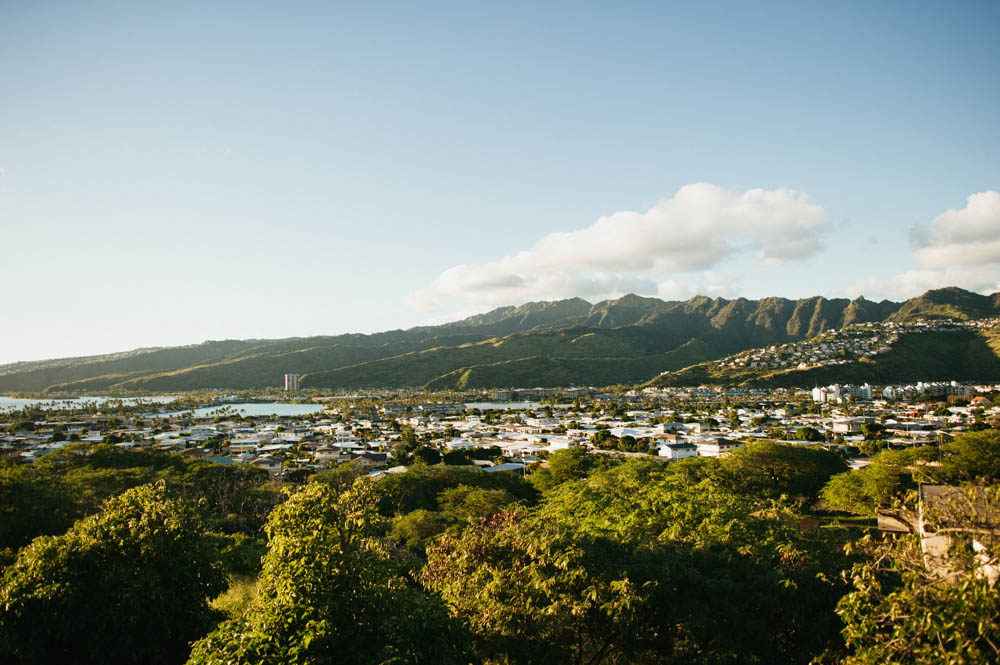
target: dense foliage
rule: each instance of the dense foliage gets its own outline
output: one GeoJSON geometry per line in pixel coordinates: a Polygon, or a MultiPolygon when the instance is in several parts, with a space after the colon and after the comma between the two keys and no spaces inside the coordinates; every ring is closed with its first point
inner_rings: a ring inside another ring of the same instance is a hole
{"type": "Polygon", "coordinates": [[[221,466],[180,456],[102,446],[68,445],[30,466],[0,466],[0,543],[9,558],[0,591],[0,662],[213,663],[449,663],[702,664],[843,662],[852,665],[898,662],[967,664],[998,660],[1000,606],[989,575],[1000,555],[994,506],[1000,505],[1000,431],[966,433],[943,445],[881,451],[862,471],[847,471],[842,457],[817,447],[757,441],[721,459],[695,458],[666,463],[646,457],[625,460],[576,448],[553,453],[525,479],[506,472],[487,473],[470,465],[422,464],[371,482],[358,465],[347,465],[287,483],[282,493],[266,474],[243,466],[221,466]],[[962,487],[965,508],[931,519],[950,540],[945,564],[930,564],[918,535],[876,540],[841,525],[845,513],[917,515],[919,482],[962,487]]]}
{"type": "Polygon", "coordinates": [[[273,513],[268,525],[269,546],[255,597],[241,617],[226,621],[214,632],[195,645],[190,664],[231,663],[278,665],[285,663],[468,663],[468,635],[449,617],[441,601],[425,593],[405,576],[405,563],[394,559],[391,547],[379,536],[382,519],[374,509],[373,487],[363,481],[338,496],[326,484],[314,483],[299,491],[273,513]]]}
{"type": "Polygon", "coordinates": [[[903,662],[925,665],[968,665],[1000,661],[1000,596],[994,586],[1000,573],[1000,487],[970,483],[953,492],[946,502],[921,507],[925,519],[936,524],[937,538],[946,533],[947,553],[939,556],[924,548],[917,534],[882,541],[862,540],[856,547],[866,555],[849,572],[853,590],[840,601],[838,611],[845,624],[844,637],[852,653],[845,665],[872,665],[876,663],[903,662]]]}
{"type": "Polygon", "coordinates": [[[133,488],[109,500],[97,514],[78,522],[63,535],[38,538],[22,551],[6,572],[0,591],[0,659],[7,663],[73,662],[78,663],[176,663],[187,652],[189,641],[209,630],[212,620],[206,600],[224,589],[224,576],[215,551],[203,534],[200,521],[190,507],[168,496],[163,485],[133,488]]]}

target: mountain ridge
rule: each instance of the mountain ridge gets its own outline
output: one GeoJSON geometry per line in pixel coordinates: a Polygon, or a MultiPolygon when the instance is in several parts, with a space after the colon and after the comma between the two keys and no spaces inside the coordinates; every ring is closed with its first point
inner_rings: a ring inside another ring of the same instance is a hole
{"type": "Polygon", "coordinates": [[[100,356],[23,362],[0,366],[0,392],[126,391],[143,392],[209,388],[236,389],[276,387],[286,371],[301,374],[302,388],[343,389],[362,387],[529,387],[558,384],[562,381],[593,384],[642,382],[660,374],[753,348],[808,339],[829,330],[853,324],[949,318],[967,320],[1000,315],[1000,293],[985,296],[953,287],[929,291],[902,303],[816,296],[794,300],[774,296],[758,300],[714,298],[699,295],[685,301],[667,301],[632,294],[591,304],[580,298],[534,302],[498,308],[451,323],[375,333],[267,339],[207,341],[197,345],[141,349],[100,356]],[[512,369],[505,380],[503,368],[512,369]]]}

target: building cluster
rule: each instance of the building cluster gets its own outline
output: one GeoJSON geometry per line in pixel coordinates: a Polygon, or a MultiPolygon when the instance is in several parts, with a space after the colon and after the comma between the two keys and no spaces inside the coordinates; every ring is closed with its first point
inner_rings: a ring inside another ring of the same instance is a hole
{"type": "MultiPolygon", "coordinates": [[[[822,409],[806,409],[816,392],[698,389],[658,389],[658,398],[669,393],[673,407],[624,411],[605,396],[600,409],[581,409],[570,403],[524,408],[479,408],[461,403],[396,404],[389,402],[360,411],[333,403],[312,416],[243,418],[224,408],[201,418],[188,414],[93,415],[62,418],[54,411],[47,419],[29,423],[0,423],[0,457],[27,464],[72,442],[103,443],[170,452],[224,464],[244,464],[266,470],[278,479],[295,469],[312,472],[350,462],[374,474],[399,472],[415,460],[415,448],[432,448],[448,463],[471,464],[486,471],[507,470],[523,472],[559,449],[586,448],[595,454],[644,455],[666,462],[694,456],[719,457],[730,453],[754,438],[778,439],[798,444],[836,447],[848,454],[863,438],[863,426],[877,422],[890,445],[903,446],[939,441],[987,418],[1000,419],[1000,408],[980,395],[969,404],[941,406],[925,402],[874,400],[862,404],[840,404],[828,397],[854,390],[871,391],[871,387],[833,386],[818,390],[826,403],[822,409]],[[737,396],[743,406],[735,408],[722,403],[737,396]]],[[[1000,391],[1000,386],[966,386],[970,394],[1000,391]]],[[[633,391],[620,399],[649,396],[649,391],[633,391]]],[[[938,384],[918,384],[925,392],[938,384]]]]}
{"type": "Polygon", "coordinates": [[[884,322],[853,324],[841,329],[830,330],[804,341],[781,344],[742,352],[710,364],[714,370],[768,370],[795,369],[802,370],[831,365],[846,364],[861,358],[877,356],[890,350],[903,334],[933,331],[950,331],[991,329],[1000,326],[1000,318],[966,321],[949,319],[935,320],[921,320],[905,323],[884,322]]]}

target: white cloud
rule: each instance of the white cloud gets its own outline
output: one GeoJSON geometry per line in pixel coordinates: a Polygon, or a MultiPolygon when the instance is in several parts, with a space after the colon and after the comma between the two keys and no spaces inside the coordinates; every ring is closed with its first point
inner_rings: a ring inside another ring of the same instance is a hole
{"type": "Polygon", "coordinates": [[[928,290],[948,286],[955,286],[986,294],[1000,292],[1000,193],[991,190],[970,195],[965,208],[947,210],[936,217],[928,224],[917,224],[911,232],[912,257],[917,268],[886,278],[871,277],[857,282],[846,289],[846,295],[901,300],[920,295],[928,290]]]}
{"type": "Polygon", "coordinates": [[[914,248],[914,261],[920,266],[927,268],[943,268],[962,265],[1000,263],[1000,192],[990,191],[969,195],[966,207],[960,210],[951,209],[934,218],[929,225],[917,225],[913,231],[914,248]]]}
{"type": "Polygon", "coordinates": [[[887,278],[871,277],[857,281],[844,291],[844,295],[852,298],[861,295],[874,300],[887,299],[900,301],[921,295],[929,290],[950,286],[955,286],[984,294],[1000,293],[1000,273],[995,266],[983,266],[967,267],[959,266],[939,270],[929,269],[915,269],[887,278]]]}
{"type": "Polygon", "coordinates": [[[738,253],[752,252],[761,265],[776,265],[815,254],[822,248],[822,236],[831,228],[827,214],[821,207],[809,203],[806,195],[789,189],[730,191],[711,184],[702,183],[683,186],[673,197],[663,200],[645,212],[624,211],[602,217],[583,229],[546,235],[528,249],[484,264],[455,266],[443,272],[427,286],[408,295],[408,304],[423,311],[439,309],[459,310],[472,306],[478,310],[530,300],[553,299],[577,296],[593,300],[633,293],[665,296],[687,294],[694,284],[703,292],[730,293],[734,282],[731,275],[714,276],[707,273],[682,282],[675,277],[679,273],[695,273],[712,269],[738,253]]]}

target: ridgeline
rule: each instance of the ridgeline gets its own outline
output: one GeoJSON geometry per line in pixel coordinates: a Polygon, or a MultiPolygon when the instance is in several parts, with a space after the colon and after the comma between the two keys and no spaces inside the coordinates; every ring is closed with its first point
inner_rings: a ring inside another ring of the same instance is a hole
{"type": "Polygon", "coordinates": [[[592,305],[579,298],[502,308],[443,325],[377,333],[270,340],[208,341],[194,346],[142,349],[110,355],[16,363],[0,367],[0,392],[144,392],[207,389],[251,389],[278,386],[284,372],[299,373],[302,388],[343,389],[366,387],[493,388],[654,382],[658,385],[732,383],[806,386],[830,380],[873,382],[914,378],[963,380],[996,377],[1000,366],[996,334],[972,331],[960,339],[923,331],[919,341],[907,341],[909,334],[900,337],[897,349],[849,364],[793,371],[768,367],[736,371],[719,371],[707,364],[750,349],[806,341],[828,331],[868,323],[877,324],[949,319],[967,321],[1000,316],[1000,293],[984,296],[955,288],[933,290],[902,303],[816,297],[794,300],[774,297],[757,300],[696,297],[682,303],[630,295],[592,305]]]}

